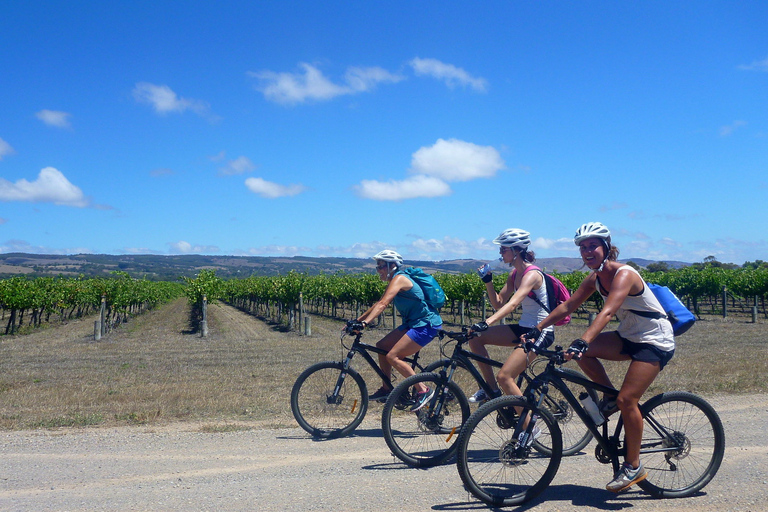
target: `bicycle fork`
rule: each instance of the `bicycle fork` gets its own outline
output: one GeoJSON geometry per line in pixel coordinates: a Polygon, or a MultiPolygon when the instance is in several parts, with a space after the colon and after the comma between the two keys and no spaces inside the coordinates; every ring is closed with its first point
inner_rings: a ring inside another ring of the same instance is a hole
{"type": "MultiPolygon", "coordinates": [[[[340,393],[343,386],[349,370],[352,358],[354,355],[355,350],[350,350],[346,357],[342,363],[342,369],[338,377],[333,391],[331,395],[326,397],[327,403],[331,405],[340,405],[345,397],[340,393]]],[[[357,398],[352,402],[350,413],[353,414],[357,407],[357,398]]]]}

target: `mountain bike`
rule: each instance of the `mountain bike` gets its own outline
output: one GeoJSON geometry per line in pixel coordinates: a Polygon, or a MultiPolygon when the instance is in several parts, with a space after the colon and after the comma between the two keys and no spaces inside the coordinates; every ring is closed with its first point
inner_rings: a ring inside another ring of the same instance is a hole
{"type": "MultiPolygon", "coordinates": [[[[356,370],[351,367],[351,363],[356,354],[360,354],[364,360],[390,388],[394,387],[390,377],[384,374],[371,354],[386,354],[387,351],[361,341],[362,331],[354,333],[354,340],[350,346],[346,346],[344,340],[346,333],[341,333],[341,346],[348,351],[346,357],[341,361],[331,361],[319,362],[309,367],[299,375],[292,388],[290,404],[293,415],[300,426],[311,435],[318,438],[336,438],[350,435],[362,422],[368,409],[369,397],[365,380],[356,370]]],[[[416,372],[424,369],[418,362],[419,352],[412,356],[404,359],[416,372]]]]}
{"type": "MultiPolygon", "coordinates": [[[[505,396],[487,402],[471,415],[462,429],[457,442],[457,468],[465,487],[476,497],[488,505],[497,506],[519,505],[539,495],[550,483],[558,470],[562,455],[562,437],[557,421],[546,407],[542,407],[546,397],[553,389],[560,392],[597,441],[595,456],[600,463],[611,464],[615,475],[626,452],[622,434],[623,424],[620,414],[612,429],[608,418],[598,426],[566,384],[574,383],[585,388],[615,396],[619,391],[573,374],[560,367],[565,361],[561,346],[553,351],[537,349],[538,354],[548,359],[545,370],[535,377],[522,397],[505,396]],[[533,450],[529,438],[538,436],[536,442],[545,441],[553,450],[549,453],[533,450]]],[[[673,498],[690,496],[708,484],[718,471],[724,454],[725,438],[722,422],[713,407],[701,397],[688,392],[672,391],[657,395],[640,405],[644,421],[640,453],[648,477],[636,484],[655,498],[673,498]]]]}
{"type": "MultiPolygon", "coordinates": [[[[492,390],[472,361],[482,362],[496,368],[502,368],[503,362],[480,356],[464,348],[465,344],[476,335],[463,326],[461,332],[439,331],[441,343],[441,354],[445,357],[449,343],[455,342],[452,354],[427,366],[423,372],[403,380],[390,394],[382,412],[382,431],[386,442],[393,454],[408,465],[414,467],[428,467],[446,463],[455,454],[459,431],[471,413],[469,403],[464,390],[482,388],[488,396],[492,396],[492,390]],[[422,383],[434,390],[434,395],[424,407],[414,413],[409,411],[415,399],[415,387],[417,383],[422,383]]],[[[542,398],[541,406],[547,409],[560,425],[565,447],[561,449],[564,455],[570,455],[578,452],[590,442],[592,435],[588,429],[574,417],[573,410],[564,397],[554,390],[542,398]]],[[[535,360],[518,378],[517,383],[520,388],[531,383],[537,364],[535,360]]],[[[535,449],[548,454],[552,449],[543,440],[534,444],[535,449]]],[[[592,391],[574,385],[574,392],[587,391],[594,400],[598,396],[592,391]]],[[[568,369],[563,371],[582,377],[581,373],[568,369]]]]}

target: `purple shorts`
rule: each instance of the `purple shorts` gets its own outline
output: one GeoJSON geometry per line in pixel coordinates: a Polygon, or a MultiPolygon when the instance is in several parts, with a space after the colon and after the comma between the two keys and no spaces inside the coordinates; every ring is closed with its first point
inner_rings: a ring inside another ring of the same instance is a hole
{"type": "MultiPolygon", "coordinates": [[[[428,325],[426,326],[411,328],[407,330],[407,334],[410,339],[422,347],[426,346],[438,333],[442,327],[442,323],[440,326],[434,327],[428,325]]],[[[406,330],[406,328],[401,325],[400,330],[406,330]]]]}

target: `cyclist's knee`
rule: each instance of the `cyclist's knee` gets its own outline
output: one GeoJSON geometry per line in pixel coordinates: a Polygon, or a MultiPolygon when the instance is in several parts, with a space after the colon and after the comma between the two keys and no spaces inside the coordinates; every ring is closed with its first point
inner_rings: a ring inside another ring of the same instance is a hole
{"type": "Polygon", "coordinates": [[[386,359],[390,364],[394,365],[402,359],[399,353],[393,352],[395,351],[391,351],[386,354],[386,359]]]}

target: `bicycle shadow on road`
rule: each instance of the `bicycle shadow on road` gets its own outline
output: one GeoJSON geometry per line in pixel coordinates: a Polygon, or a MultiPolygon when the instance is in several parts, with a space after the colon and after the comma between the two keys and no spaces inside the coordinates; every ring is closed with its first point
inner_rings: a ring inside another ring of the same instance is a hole
{"type": "MultiPolygon", "coordinates": [[[[600,488],[568,484],[562,485],[552,485],[536,498],[517,507],[490,507],[479,501],[448,503],[432,506],[433,510],[449,511],[468,510],[484,510],[521,512],[532,509],[543,504],[547,504],[552,508],[565,510],[588,506],[594,509],[610,511],[619,511],[636,507],[634,502],[651,501],[657,500],[640,489],[636,486],[624,493],[616,494],[600,488]]],[[[697,492],[690,497],[702,496],[705,492],[697,492]]]]}
{"type": "Polygon", "coordinates": [[[376,428],[372,429],[358,429],[346,436],[332,437],[327,437],[323,438],[319,437],[314,437],[309,434],[304,432],[291,435],[277,436],[276,439],[289,440],[309,440],[319,442],[334,441],[344,439],[348,439],[356,437],[365,438],[383,438],[383,434],[381,428],[376,428]]]}

